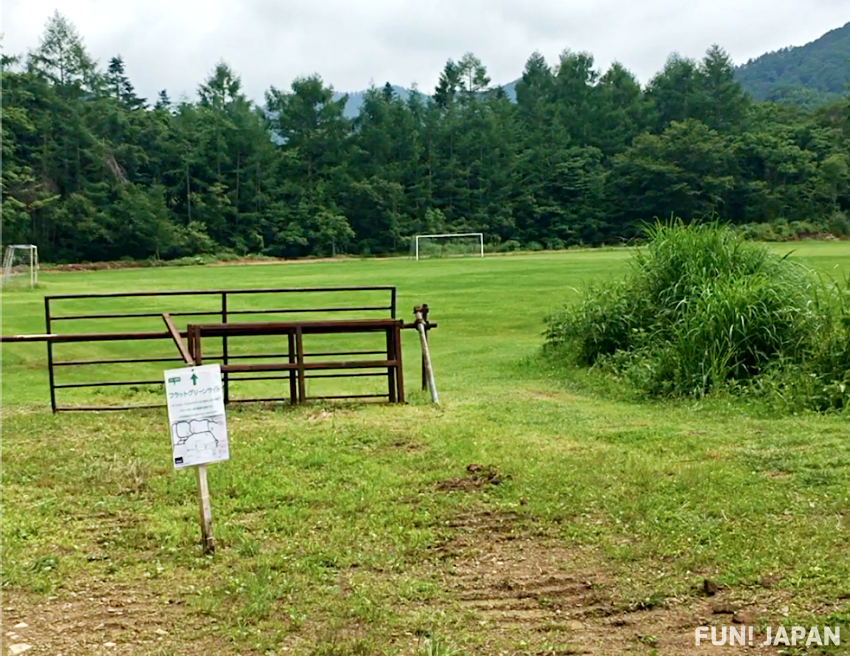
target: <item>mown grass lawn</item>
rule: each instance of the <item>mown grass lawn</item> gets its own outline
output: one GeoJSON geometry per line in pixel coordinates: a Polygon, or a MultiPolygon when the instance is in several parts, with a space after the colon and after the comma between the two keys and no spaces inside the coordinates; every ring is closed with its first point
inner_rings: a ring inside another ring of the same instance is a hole
{"type": "MultiPolygon", "coordinates": [[[[23,622],[14,639],[33,646],[29,654],[405,654],[696,653],[694,626],[743,621],[762,628],[768,624],[840,624],[850,646],[850,449],[847,418],[815,415],[779,416],[725,398],[673,403],[644,402],[612,382],[548,366],[537,359],[545,313],[573,297],[584,282],[623,272],[628,253],[616,250],[416,262],[400,260],[176,268],[43,274],[40,290],[3,293],[3,334],[43,331],[43,294],[163,289],[396,284],[401,316],[409,318],[412,305],[427,301],[439,326],[430,341],[442,406],[434,408],[418,387],[418,343],[412,331],[403,336],[409,402],[406,406],[316,404],[303,408],[239,406],[228,411],[231,461],[208,467],[218,551],[205,557],[199,547],[192,472],[173,470],[164,411],[50,414],[48,407],[43,345],[3,345],[2,515],[4,628],[23,622]],[[721,587],[710,599],[702,593],[705,578],[721,587]]],[[[808,244],[781,246],[834,277],[850,273],[850,245],[808,244]]],[[[116,354],[117,345],[66,346],[63,358],[116,354]]],[[[133,401],[155,399],[162,392],[115,391],[133,401]]]]}

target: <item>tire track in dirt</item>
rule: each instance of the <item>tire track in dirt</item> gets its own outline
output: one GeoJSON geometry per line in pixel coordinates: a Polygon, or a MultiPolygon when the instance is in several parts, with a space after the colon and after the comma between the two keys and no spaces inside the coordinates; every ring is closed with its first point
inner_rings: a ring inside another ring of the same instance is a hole
{"type": "MultiPolygon", "coordinates": [[[[741,648],[694,644],[694,627],[703,625],[731,623],[731,615],[712,615],[712,601],[698,597],[669,601],[665,606],[637,611],[618,600],[616,582],[600,563],[589,562],[588,553],[567,548],[563,542],[536,533],[514,513],[480,511],[460,515],[448,524],[456,536],[437,551],[439,557],[450,562],[451,566],[443,577],[443,586],[452,602],[465,616],[471,634],[487,634],[487,654],[502,653],[548,655],[587,654],[593,656],[627,653],[649,654],[653,649],[658,656],[740,655],[741,648]]],[[[757,645],[746,648],[748,654],[771,654],[777,651],[757,645]]]]}

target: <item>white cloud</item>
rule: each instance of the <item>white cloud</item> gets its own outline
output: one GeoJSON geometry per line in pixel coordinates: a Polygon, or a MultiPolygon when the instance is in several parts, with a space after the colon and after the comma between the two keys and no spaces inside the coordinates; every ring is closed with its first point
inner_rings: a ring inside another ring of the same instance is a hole
{"type": "Polygon", "coordinates": [[[45,22],[56,8],[76,24],[93,56],[103,64],[120,52],[137,91],[151,99],[163,87],[176,99],[183,93],[193,96],[196,88],[221,58],[227,61],[241,74],[247,94],[260,102],[268,86],[287,87],[295,76],[317,72],[338,90],[356,90],[388,81],[405,86],[416,81],[424,92],[431,92],[448,57],[459,59],[467,50],[475,53],[487,67],[494,82],[505,83],[518,77],[529,55],[537,49],[553,64],[563,49],[591,51],[601,69],[619,60],[645,81],[660,68],[671,51],[698,58],[713,42],[725,47],[737,62],[789,45],[801,45],[850,20],[847,0],[604,0],[581,2],[556,0],[249,0],[233,3],[222,0],[122,0],[121,4],[104,0],[4,0],[2,10],[5,51],[18,54],[36,46],[45,22]]]}

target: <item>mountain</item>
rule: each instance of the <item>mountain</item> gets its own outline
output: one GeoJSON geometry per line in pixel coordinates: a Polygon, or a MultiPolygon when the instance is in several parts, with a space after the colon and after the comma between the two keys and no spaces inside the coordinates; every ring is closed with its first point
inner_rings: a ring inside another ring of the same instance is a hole
{"type": "MultiPolygon", "coordinates": [[[[344,92],[334,92],[334,100],[340,100],[343,96],[348,95],[348,99],[345,107],[344,114],[347,118],[353,119],[358,115],[365,99],[367,91],[344,92]]],[[[516,81],[501,86],[512,103],[516,98],[516,93],[515,89],[516,81]]],[[[395,85],[391,85],[394,91],[402,100],[406,101],[410,97],[411,90],[395,85]]],[[[423,94],[427,96],[431,93],[430,91],[423,94]]]]}
{"type": "Polygon", "coordinates": [[[838,99],[846,94],[846,86],[850,81],[850,22],[842,27],[831,31],[814,41],[802,46],[784,48],[775,52],[768,53],[750,61],[736,69],[737,77],[749,93],[758,101],[768,100],[812,107],[838,99]]]}
{"type": "MultiPolygon", "coordinates": [[[[850,22],[842,27],[832,30],[816,40],[803,46],[789,47],[763,55],[736,68],[737,78],[756,101],[771,101],[797,105],[810,109],[845,97],[850,79],[850,22]]],[[[358,115],[367,91],[349,92],[344,115],[352,119],[358,115]]],[[[501,86],[512,103],[516,98],[515,86],[519,79],[501,86]]],[[[400,98],[407,100],[411,90],[393,85],[393,89],[400,98]]],[[[345,93],[336,91],[335,99],[340,99],[345,93]]],[[[425,96],[430,95],[431,91],[424,91],[425,96]]]]}
{"type": "MultiPolygon", "coordinates": [[[[334,92],[334,100],[340,100],[343,96],[348,95],[348,99],[345,107],[344,114],[347,118],[355,118],[359,113],[368,91],[364,90],[363,91],[345,92],[334,92]]],[[[410,90],[396,85],[392,85],[393,90],[401,99],[406,101],[410,94],[410,90]]]]}

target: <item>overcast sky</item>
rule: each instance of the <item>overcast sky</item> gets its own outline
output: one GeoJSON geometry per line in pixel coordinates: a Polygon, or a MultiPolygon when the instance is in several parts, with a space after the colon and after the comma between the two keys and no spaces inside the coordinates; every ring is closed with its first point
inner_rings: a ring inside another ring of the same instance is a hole
{"type": "Polygon", "coordinates": [[[174,99],[190,94],[222,58],[240,74],[248,96],[261,102],[268,86],[287,87],[295,77],[316,72],[339,91],[359,90],[388,81],[406,87],[415,82],[423,92],[431,93],[446,60],[472,51],[484,62],[494,83],[505,83],[518,78],[529,55],[537,49],[553,64],[564,49],[592,52],[600,69],[620,60],[644,82],[660,69],[671,52],[699,58],[714,42],[725,48],[737,63],[788,45],[802,45],[850,21],[850,0],[116,0],[2,0],[3,50],[9,54],[22,53],[36,46],[46,20],[56,8],[76,25],[93,57],[103,65],[118,52],[124,57],[129,75],[140,94],[151,99],[164,87],[174,99]]]}

